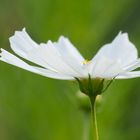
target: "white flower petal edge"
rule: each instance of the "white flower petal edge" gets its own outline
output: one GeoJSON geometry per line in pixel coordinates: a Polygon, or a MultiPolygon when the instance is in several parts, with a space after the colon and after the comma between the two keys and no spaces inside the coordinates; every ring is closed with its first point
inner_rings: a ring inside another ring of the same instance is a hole
{"type": "Polygon", "coordinates": [[[24,27],[22,31],[15,31],[15,34],[13,36],[9,38],[10,44],[11,47],[14,52],[20,56],[24,58],[27,58],[27,53],[32,50],[39,47],[39,45],[31,39],[31,38],[27,33],[25,28],[24,27]]]}
{"type": "Polygon", "coordinates": [[[140,71],[133,71],[131,72],[127,72],[123,74],[121,74],[114,79],[128,79],[140,77],[140,71]]]}
{"type": "Polygon", "coordinates": [[[70,76],[64,75],[63,73],[63,75],[49,70],[37,67],[32,66],[26,63],[14,55],[10,53],[3,49],[1,49],[2,52],[0,54],[1,58],[0,56],[0,60],[10,64],[21,68],[32,72],[35,73],[39,74],[43,76],[45,76],[51,78],[66,80],[73,80],[74,78],[70,76]]]}

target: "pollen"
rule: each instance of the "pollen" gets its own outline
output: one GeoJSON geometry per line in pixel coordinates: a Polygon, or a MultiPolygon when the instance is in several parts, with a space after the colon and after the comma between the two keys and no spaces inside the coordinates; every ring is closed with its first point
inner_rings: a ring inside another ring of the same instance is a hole
{"type": "Polygon", "coordinates": [[[89,63],[90,62],[86,59],[82,61],[82,64],[85,65],[89,63]]]}

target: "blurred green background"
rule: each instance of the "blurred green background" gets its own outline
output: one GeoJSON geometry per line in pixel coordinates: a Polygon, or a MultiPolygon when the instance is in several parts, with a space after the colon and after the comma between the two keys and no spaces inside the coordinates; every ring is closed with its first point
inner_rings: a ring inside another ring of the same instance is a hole
{"type": "MultiPolygon", "coordinates": [[[[93,56],[102,45],[111,41],[118,33],[121,30],[129,33],[130,40],[136,45],[139,50],[140,42],[140,1],[138,0],[87,0],[86,1],[80,0],[0,0],[0,47],[10,51],[10,46],[8,40],[9,37],[14,34],[14,30],[21,30],[24,26],[36,42],[45,42],[49,39],[56,41],[60,35],[67,36],[79,50],[87,59],[91,59],[93,56]]],[[[82,112],[78,109],[78,105],[76,97],[76,93],[78,89],[77,83],[68,81],[62,81],[46,78],[23,70],[4,63],[0,61],[0,140],[82,140],[83,128],[83,117],[82,112]]],[[[102,103],[98,109],[98,119],[100,140],[140,140],[140,78],[135,79],[115,81],[108,90],[104,93],[104,97],[102,103]]]]}

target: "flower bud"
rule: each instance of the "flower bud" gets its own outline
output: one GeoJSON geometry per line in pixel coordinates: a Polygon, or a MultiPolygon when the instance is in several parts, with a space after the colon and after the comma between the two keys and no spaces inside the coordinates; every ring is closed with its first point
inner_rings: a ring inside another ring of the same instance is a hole
{"type": "Polygon", "coordinates": [[[80,91],[78,91],[76,95],[77,96],[78,104],[80,109],[86,112],[90,112],[90,101],[88,96],[80,91]]]}

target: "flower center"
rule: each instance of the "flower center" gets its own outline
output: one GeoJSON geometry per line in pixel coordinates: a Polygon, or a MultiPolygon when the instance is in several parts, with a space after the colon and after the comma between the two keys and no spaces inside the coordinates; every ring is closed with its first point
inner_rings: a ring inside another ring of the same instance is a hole
{"type": "Polygon", "coordinates": [[[86,59],[82,61],[82,64],[85,65],[89,63],[90,62],[86,59]]]}

